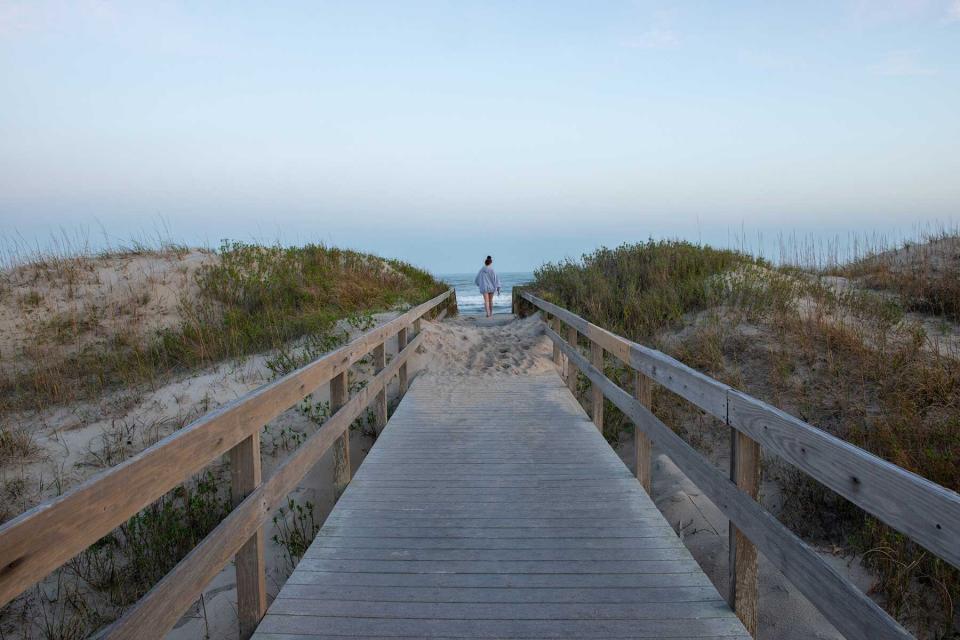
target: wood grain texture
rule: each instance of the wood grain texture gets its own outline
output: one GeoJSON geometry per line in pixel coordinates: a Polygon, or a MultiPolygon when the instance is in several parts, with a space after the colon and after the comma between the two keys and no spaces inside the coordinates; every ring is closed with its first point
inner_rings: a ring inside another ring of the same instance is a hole
{"type": "MultiPolygon", "coordinates": [[[[733,533],[730,561],[733,568],[731,585],[733,609],[751,634],[756,636],[759,625],[759,581],[758,556],[756,546],[732,523],[730,527],[733,533]]],[[[746,435],[737,432],[733,459],[735,483],[739,489],[754,500],[758,498],[761,476],[761,453],[760,446],[746,435]]]]}
{"type": "MultiPolygon", "coordinates": [[[[382,430],[386,424],[388,419],[386,390],[385,388],[378,393],[374,402],[375,428],[378,431],[382,430]]],[[[372,352],[373,369],[377,372],[381,371],[386,365],[386,352],[384,344],[379,344],[372,352]]]]}
{"type": "MultiPolygon", "coordinates": [[[[261,526],[241,547],[235,556],[235,566],[237,593],[237,604],[240,638],[247,638],[252,634],[266,610],[266,597],[264,549],[264,532],[261,526]]],[[[255,432],[231,450],[230,455],[231,483],[231,496],[234,508],[261,484],[261,465],[259,432],[255,432]]]]}
{"type": "MultiPolygon", "coordinates": [[[[575,397],[577,393],[578,378],[577,369],[571,360],[567,358],[566,381],[567,387],[575,397]]],[[[578,349],[578,332],[576,328],[572,326],[568,326],[567,331],[567,340],[573,348],[578,349]]]]}
{"type": "MultiPolygon", "coordinates": [[[[558,346],[554,344],[552,357],[554,364],[561,368],[561,372],[563,369],[561,352],[558,346]]],[[[550,321],[551,325],[555,332],[560,333],[561,329],[561,324],[559,318],[552,316],[550,321]]]]}
{"type": "Polygon", "coordinates": [[[778,456],[907,536],[954,566],[960,568],[960,495],[869,453],[758,400],[739,392],[730,391],[730,425],[757,441],[765,450],[778,456]]]}
{"type": "MultiPolygon", "coordinates": [[[[347,429],[337,441],[334,447],[334,474],[333,483],[338,496],[349,483],[352,476],[349,441],[349,429],[347,429]]],[[[330,382],[330,413],[335,413],[348,402],[349,396],[347,372],[343,372],[334,377],[330,382]]],[[[382,345],[378,348],[382,349],[382,345]]]]}
{"type": "Polygon", "coordinates": [[[546,334],[558,344],[592,382],[600,386],[607,397],[651,438],[704,493],[799,591],[846,637],[852,640],[863,640],[895,638],[904,640],[913,637],[876,604],[819,557],[814,550],[780,523],[754,500],[739,489],[633,397],[603,375],[548,328],[546,334]]]}
{"type": "Polygon", "coordinates": [[[661,353],[607,332],[564,309],[523,291],[522,296],[536,306],[554,314],[660,384],[757,441],[765,450],[782,458],[912,539],[952,565],[960,569],[960,545],[956,544],[960,529],[960,497],[957,493],[883,460],[773,407],[710,378],[661,353]]]}
{"type": "Polygon", "coordinates": [[[745,630],[627,468],[622,463],[553,371],[537,376],[470,376],[445,380],[420,376],[413,384],[304,557],[279,594],[254,637],[259,640],[303,634],[366,638],[396,635],[412,638],[593,638],[725,636],[745,640],[745,630]]]}
{"type": "Polygon", "coordinates": [[[422,342],[423,335],[417,335],[403,352],[332,416],[274,471],[273,475],[250,494],[195,548],[143,598],[120,619],[104,632],[103,638],[111,640],[150,640],[163,638],[192,603],[196,601],[203,589],[241,547],[270,517],[274,510],[299,483],[304,476],[349,428],[350,424],[362,413],[376,394],[397,372],[401,363],[407,359],[422,342]]]}
{"type": "MultiPolygon", "coordinates": [[[[406,393],[408,386],[408,376],[406,363],[402,363],[398,372],[398,377],[399,393],[401,397],[406,393]]],[[[402,351],[407,344],[408,336],[407,328],[403,328],[397,333],[398,345],[398,351],[402,351]]]]}
{"type": "MultiPolygon", "coordinates": [[[[635,432],[635,465],[636,477],[646,492],[652,497],[652,440],[637,426],[635,432]]],[[[634,371],[634,396],[646,409],[652,409],[652,399],[653,385],[651,380],[639,371],[634,371]]]]}
{"type": "MultiPolygon", "coordinates": [[[[591,389],[591,398],[592,420],[602,435],[603,432],[604,406],[604,397],[602,391],[594,385],[591,389]]],[[[591,342],[591,364],[599,370],[603,372],[604,364],[604,350],[602,346],[595,342],[591,342]]]]}
{"type": "Polygon", "coordinates": [[[450,290],[374,329],[333,352],[202,417],[121,464],[94,476],[63,495],[29,510],[0,527],[0,606],[6,603],[172,489],[186,478],[195,474],[320,386],[367,354],[372,347],[447,299],[454,291],[450,290]]]}

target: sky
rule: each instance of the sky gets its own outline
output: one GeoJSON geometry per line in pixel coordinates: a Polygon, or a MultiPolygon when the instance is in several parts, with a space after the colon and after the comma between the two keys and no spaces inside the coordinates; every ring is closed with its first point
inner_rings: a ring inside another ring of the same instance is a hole
{"type": "Polygon", "coordinates": [[[183,242],[215,247],[224,238],[292,243],[318,241],[402,258],[440,273],[471,271],[490,253],[501,270],[521,271],[604,246],[670,236],[719,245],[747,241],[768,246],[780,235],[825,238],[874,233],[895,236],[929,224],[955,224],[960,206],[960,0],[885,0],[681,2],[609,1],[281,2],[142,2],[0,0],[0,232],[5,240],[40,244],[65,231],[118,241],[162,226],[183,242]]]}

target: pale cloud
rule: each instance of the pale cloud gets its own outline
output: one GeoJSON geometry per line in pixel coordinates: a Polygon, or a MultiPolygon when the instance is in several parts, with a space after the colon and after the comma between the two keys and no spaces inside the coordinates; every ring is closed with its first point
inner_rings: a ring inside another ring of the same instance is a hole
{"type": "Polygon", "coordinates": [[[667,49],[676,48],[680,43],[679,35],[671,29],[653,28],[641,34],[637,37],[626,41],[621,44],[626,48],[637,49],[667,49]]]}
{"type": "Polygon", "coordinates": [[[947,9],[947,20],[951,22],[960,22],[960,0],[953,0],[947,9]]]}
{"type": "Polygon", "coordinates": [[[0,0],[0,37],[49,32],[74,32],[78,26],[99,28],[116,25],[117,16],[113,6],[104,0],[0,0]]]}
{"type": "Polygon", "coordinates": [[[879,75],[897,77],[926,77],[938,75],[939,70],[922,62],[914,51],[897,51],[890,53],[884,61],[873,68],[874,72],[879,75]]]}

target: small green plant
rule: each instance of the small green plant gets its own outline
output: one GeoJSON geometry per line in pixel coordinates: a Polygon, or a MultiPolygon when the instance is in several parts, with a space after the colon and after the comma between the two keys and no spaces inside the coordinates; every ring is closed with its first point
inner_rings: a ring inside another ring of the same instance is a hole
{"type": "Polygon", "coordinates": [[[376,322],[372,314],[368,312],[363,312],[361,313],[351,313],[346,318],[347,323],[356,330],[364,332],[369,330],[375,326],[376,322]]]}
{"type": "Polygon", "coordinates": [[[313,503],[307,501],[302,505],[288,498],[287,508],[279,508],[277,515],[272,519],[277,531],[272,537],[273,542],[283,549],[283,557],[289,571],[293,570],[306,551],[319,530],[320,526],[316,521],[313,503]]]}

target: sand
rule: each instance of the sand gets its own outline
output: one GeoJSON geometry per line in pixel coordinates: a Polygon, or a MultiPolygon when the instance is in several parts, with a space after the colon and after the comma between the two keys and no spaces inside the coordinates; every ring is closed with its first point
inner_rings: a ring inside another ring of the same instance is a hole
{"type": "MultiPolygon", "coordinates": [[[[454,319],[427,327],[425,347],[432,352],[419,363],[426,368],[420,373],[443,392],[444,380],[454,375],[507,376],[544,373],[557,370],[552,361],[552,346],[537,315],[520,320],[504,315],[488,319],[471,317],[454,319]]],[[[653,490],[655,502],[722,595],[728,588],[728,542],[727,519],[673,463],[654,448],[653,490]]],[[[781,640],[838,639],[843,638],[822,615],[761,555],[760,564],[761,611],[759,636],[781,640]]],[[[864,591],[870,590],[873,580],[869,572],[860,566],[858,558],[834,555],[833,550],[818,550],[824,559],[864,591]]],[[[722,444],[728,436],[725,428],[705,438],[711,441],[711,460],[722,469],[729,462],[724,457],[722,444]]],[[[779,488],[774,481],[766,481],[762,490],[765,506],[774,510],[778,505],[779,488]]],[[[617,452],[625,464],[633,468],[633,436],[625,436],[617,452]]]]}
{"type": "Polygon", "coordinates": [[[179,326],[182,321],[179,302],[182,296],[194,297],[197,289],[195,274],[204,265],[213,263],[219,258],[211,252],[199,250],[125,254],[114,256],[65,258],[23,265],[0,271],[0,370],[23,371],[33,363],[52,358],[63,359],[85,346],[104,342],[119,335],[143,338],[159,329],[179,326]]]}
{"type": "MultiPolygon", "coordinates": [[[[62,407],[34,417],[25,426],[37,435],[43,454],[40,459],[4,471],[4,475],[19,474],[34,490],[23,498],[22,509],[48,498],[155,442],[192,419],[259,386],[272,377],[265,364],[269,353],[237,361],[229,362],[130,397],[121,393],[97,403],[62,407]]],[[[552,347],[537,316],[518,320],[507,314],[492,318],[460,317],[437,322],[423,321],[424,341],[408,365],[413,384],[432,384],[440,394],[451,378],[467,376],[504,377],[547,374],[557,370],[551,359],[552,347]]],[[[655,452],[654,497],[659,507],[719,589],[726,593],[727,520],[665,456],[655,452]]],[[[786,639],[841,637],[765,560],[761,560],[761,636],[786,639]]],[[[224,639],[237,637],[234,569],[228,565],[205,589],[201,598],[167,637],[179,640],[203,638],[224,639]]],[[[289,496],[299,503],[314,503],[318,525],[334,505],[332,455],[328,452],[289,496]]],[[[308,435],[317,427],[294,408],[271,423],[264,435],[264,473],[266,477],[289,454],[278,434],[285,429],[308,435]]],[[[267,590],[271,601],[289,575],[280,547],[271,540],[276,527],[267,525],[267,590]]],[[[870,588],[870,576],[857,565],[826,553],[825,557],[864,589],[870,588]]],[[[351,432],[351,458],[358,466],[375,441],[369,435],[351,432]]],[[[632,443],[628,436],[618,453],[630,467],[632,443]]],[[[359,365],[352,374],[361,379],[373,374],[369,367],[359,365]]],[[[392,313],[375,316],[378,325],[397,315],[392,313]]],[[[396,339],[387,342],[388,357],[396,353],[396,339]]],[[[394,381],[387,394],[394,402],[398,391],[394,381]]],[[[315,401],[328,399],[325,387],[316,394],[315,401]]],[[[5,624],[6,637],[18,637],[11,627],[5,624]]]]}

